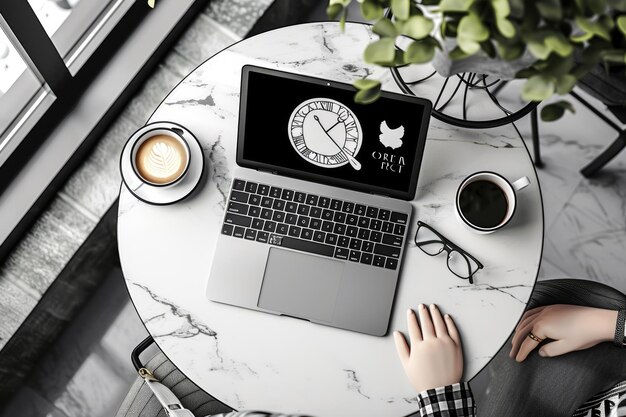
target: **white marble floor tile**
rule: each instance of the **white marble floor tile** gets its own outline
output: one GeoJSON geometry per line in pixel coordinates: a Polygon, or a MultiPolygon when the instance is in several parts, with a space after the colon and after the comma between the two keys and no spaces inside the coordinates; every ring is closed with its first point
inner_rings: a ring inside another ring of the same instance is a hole
{"type": "Polygon", "coordinates": [[[555,279],[564,278],[569,278],[569,274],[549,261],[544,257],[541,263],[538,275],[538,279],[539,281],[555,279]]]}
{"type": "MultiPolygon", "coordinates": [[[[539,122],[541,152],[544,165],[538,172],[544,201],[545,224],[548,229],[583,178],[579,171],[589,162],[602,152],[605,147],[612,142],[617,135],[615,131],[598,118],[589,110],[572,98],[568,98],[576,110],[576,114],[566,113],[563,118],[555,122],[539,122]]],[[[517,124],[532,153],[530,118],[528,116],[517,124]]]]}
{"type": "Polygon", "coordinates": [[[612,169],[606,169],[595,179],[582,181],[557,217],[552,226],[547,230],[544,251],[544,259],[575,278],[585,278],[605,283],[626,293],[626,228],[626,163],[622,161],[614,164],[612,169]]]}

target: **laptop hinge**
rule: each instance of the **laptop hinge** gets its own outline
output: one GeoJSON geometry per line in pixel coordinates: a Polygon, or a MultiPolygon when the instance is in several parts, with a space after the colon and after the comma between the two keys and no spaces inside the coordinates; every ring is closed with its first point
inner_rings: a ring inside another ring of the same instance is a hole
{"type": "Polygon", "coordinates": [[[372,195],[383,197],[388,198],[391,196],[388,194],[383,194],[372,192],[369,193],[372,195]]]}

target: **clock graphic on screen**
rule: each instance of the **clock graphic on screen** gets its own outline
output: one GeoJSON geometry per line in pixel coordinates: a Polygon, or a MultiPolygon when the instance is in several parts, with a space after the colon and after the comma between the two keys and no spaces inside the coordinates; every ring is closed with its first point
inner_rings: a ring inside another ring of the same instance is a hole
{"type": "Polygon", "coordinates": [[[291,144],[299,155],[308,162],[324,168],[334,168],[349,164],[356,170],[361,170],[361,165],[356,158],[361,146],[363,137],[360,123],[354,113],[346,106],[335,100],[327,98],[313,98],[303,102],[294,109],[289,120],[288,129],[288,134],[291,144]]]}

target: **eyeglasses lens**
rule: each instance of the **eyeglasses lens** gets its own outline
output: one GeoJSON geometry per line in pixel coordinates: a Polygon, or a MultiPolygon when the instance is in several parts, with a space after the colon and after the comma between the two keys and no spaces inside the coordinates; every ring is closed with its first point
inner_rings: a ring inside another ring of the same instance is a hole
{"type": "Polygon", "coordinates": [[[438,254],[442,252],[444,248],[444,244],[436,234],[432,232],[429,228],[421,226],[423,227],[419,227],[416,237],[416,243],[420,249],[429,255],[433,256],[438,254]]]}
{"type": "Polygon", "coordinates": [[[469,259],[459,252],[454,250],[449,253],[448,258],[448,266],[450,270],[458,276],[465,278],[468,278],[472,275],[473,271],[471,264],[472,263],[469,259]]]}

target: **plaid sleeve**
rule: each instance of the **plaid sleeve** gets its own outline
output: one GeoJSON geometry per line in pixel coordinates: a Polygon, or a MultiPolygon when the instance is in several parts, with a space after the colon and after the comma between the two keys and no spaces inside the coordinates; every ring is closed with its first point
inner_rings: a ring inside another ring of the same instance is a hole
{"type": "Polygon", "coordinates": [[[473,396],[468,382],[462,382],[420,392],[418,395],[418,404],[421,417],[474,417],[476,412],[473,396]]]}
{"type": "Polygon", "coordinates": [[[585,417],[600,416],[611,417],[626,416],[626,381],[623,381],[610,389],[599,393],[592,397],[582,405],[574,412],[573,417],[585,417]]]}

